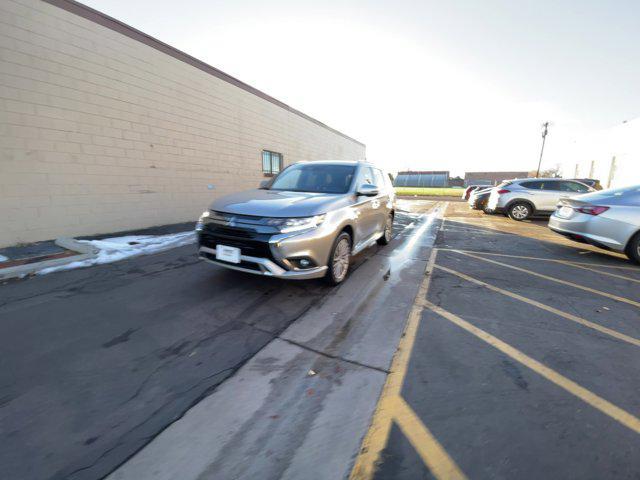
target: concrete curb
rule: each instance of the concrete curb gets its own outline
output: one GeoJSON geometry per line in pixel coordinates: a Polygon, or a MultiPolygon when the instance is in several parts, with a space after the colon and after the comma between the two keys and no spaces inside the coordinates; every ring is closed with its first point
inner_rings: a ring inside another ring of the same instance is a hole
{"type": "Polygon", "coordinates": [[[0,281],[14,278],[18,278],[33,274],[42,269],[59,266],[78,261],[82,261],[96,257],[99,250],[90,245],[82,243],[72,238],[62,238],[54,240],[57,245],[68,250],[74,251],[80,254],[67,257],[48,260],[9,267],[0,269],[0,281]]]}
{"type": "Polygon", "coordinates": [[[55,244],[63,248],[85,254],[97,254],[99,250],[95,247],[89,244],[81,242],[73,238],[62,237],[55,240],[55,244]]]}

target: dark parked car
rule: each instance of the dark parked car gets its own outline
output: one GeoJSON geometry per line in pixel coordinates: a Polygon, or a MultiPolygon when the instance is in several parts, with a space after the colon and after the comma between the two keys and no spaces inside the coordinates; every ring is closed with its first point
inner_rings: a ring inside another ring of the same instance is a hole
{"type": "Polygon", "coordinates": [[[485,210],[493,187],[481,187],[474,190],[471,194],[468,201],[470,208],[478,210],[485,210]]]}
{"type": "Polygon", "coordinates": [[[587,185],[595,190],[602,190],[603,188],[599,180],[595,179],[583,178],[585,179],[572,179],[587,185]]]}
{"type": "Polygon", "coordinates": [[[471,186],[467,186],[464,190],[461,198],[466,201],[469,200],[470,194],[475,190],[481,188],[489,188],[492,186],[484,185],[469,185],[471,186]]]}

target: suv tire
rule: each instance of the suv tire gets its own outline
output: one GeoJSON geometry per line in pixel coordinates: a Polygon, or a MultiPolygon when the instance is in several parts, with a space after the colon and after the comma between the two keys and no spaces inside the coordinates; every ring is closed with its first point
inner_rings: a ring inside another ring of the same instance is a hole
{"type": "Polygon", "coordinates": [[[528,219],[533,213],[531,205],[527,203],[523,202],[517,202],[509,206],[507,214],[512,219],[518,221],[522,221],[528,219]]]}
{"type": "Polygon", "coordinates": [[[628,257],[633,261],[640,264],[640,231],[631,238],[628,244],[625,252],[628,257]]]}
{"type": "Polygon", "coordinates": [[[325,278],[328,283],[332,285],[338,285],[346,278],[350,264],[351,242],[351,237],[348,233],[343,231],[338,236],[335,240],[332,247],[327,265],[328,269],[325,278]]]}
{"type": "Polygon", "coordinates": [[[380,245],[385,245],[389,244],[392,238],[392,232],[393,226],[394,216],[391,212],[387,218],[385,224],[385,228],[383,234],[376,242],[380,245]]]}

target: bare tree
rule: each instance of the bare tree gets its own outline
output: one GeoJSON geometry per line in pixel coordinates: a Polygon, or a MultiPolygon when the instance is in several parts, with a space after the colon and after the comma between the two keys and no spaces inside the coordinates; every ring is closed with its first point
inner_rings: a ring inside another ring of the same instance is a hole
{"type": "Polygon", "coordinates": [[[535,177],[537,176],[545,178],[561,178],[560,171],[560,166],[561,165],[557,164],[553,166],[540,171],[539,173],[536,171],[529,171],[528,174],[529,177],[535,177]]]}

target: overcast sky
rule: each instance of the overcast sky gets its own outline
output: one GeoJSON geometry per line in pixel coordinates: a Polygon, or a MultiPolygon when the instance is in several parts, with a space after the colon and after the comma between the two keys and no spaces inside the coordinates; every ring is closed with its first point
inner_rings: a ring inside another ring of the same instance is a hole
{"type": "Polygon", "coordinates": [[[544,163],[549,166],[562,159],[563,149],[572,139],[640,116],[640,1],[505,1],[493,0],[431,1],[315,1],[107,0],[83,0],[87,4],[184,51],[240,79],[367,144],[367,158],[390,169],[447,169],[459,174],[467,170],[530,170],[536,167],[540,146],[540,126],[543,121],[552,121],[544,163]]]}

